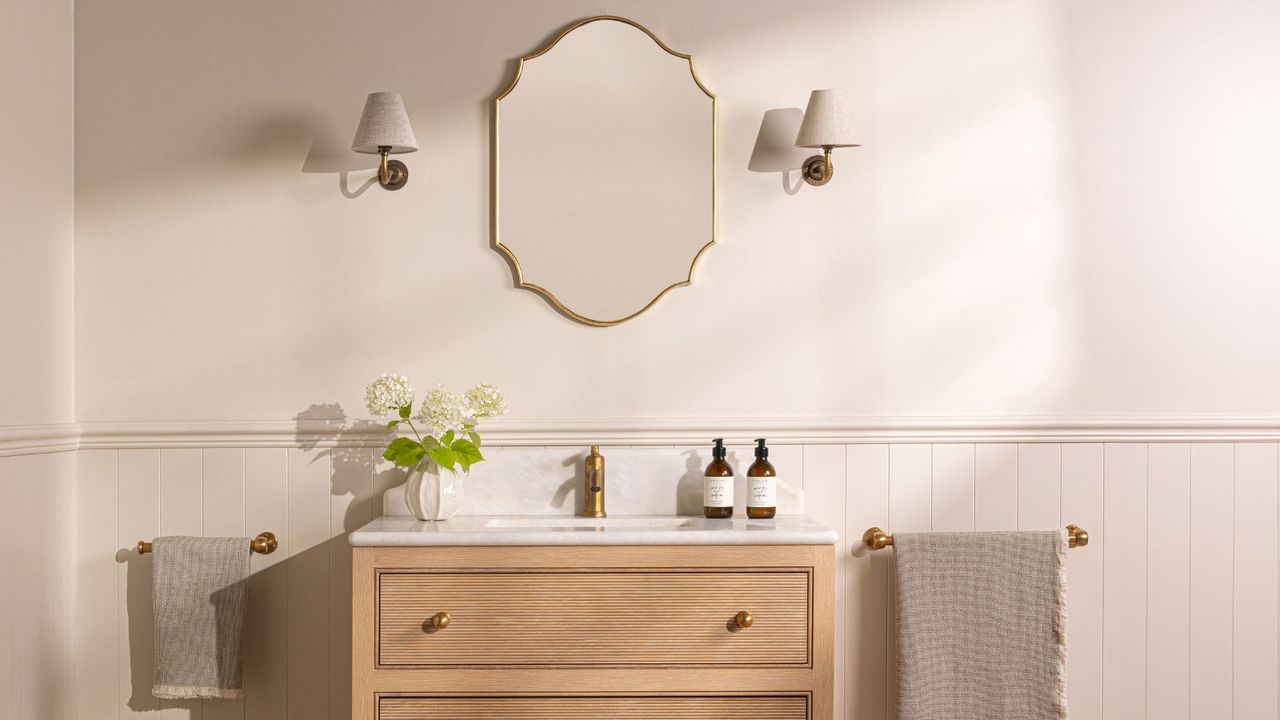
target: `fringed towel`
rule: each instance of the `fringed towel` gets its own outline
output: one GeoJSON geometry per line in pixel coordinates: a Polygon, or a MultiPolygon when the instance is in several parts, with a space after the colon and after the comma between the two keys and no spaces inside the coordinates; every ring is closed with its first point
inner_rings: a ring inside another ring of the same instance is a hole
{"type": "Polygon", "coordinates": [[[246,580],[249,570],[249,546],[246,538],[206,538],[173,536],[154,538],[153,588],[155,664],[155,683],[151,693],[159,699],[234,699],[242,695],[242,640],[247,608],[246,580]]]}
{"type": "Polygon", "coordinates": [[[1066,717],[1065,576],[1066,532],[893,533],[896,565],[898,664],[898,720],[1059,720],[1066,717]]]}

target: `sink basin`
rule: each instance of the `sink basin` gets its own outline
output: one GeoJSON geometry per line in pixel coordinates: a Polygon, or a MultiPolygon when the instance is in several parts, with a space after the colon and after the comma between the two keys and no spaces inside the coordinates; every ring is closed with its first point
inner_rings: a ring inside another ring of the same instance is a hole
{"type": "Polygon", "coordinates": [[[571,516],[459,516],[447,521],[431,522],[404,516],[383,516],[350,534],[349,541],[352,546],[551,546],[574,545],[820,545],[837,543],[837,533],[801,515],[780,515],[770,520],[753,520],[740,517],[729,519],[709,519],[698,516],[620,516],[596,519],[571,516]]]}
{"type": "Polygon", "coordinates": [[[516,516],[490,518],[485,522],[486,527],[496,528],[553,529],[585,529],[589,530],[617,528],[648,528],[669,530],[688,526],[697,518],[685,517],[643,516],[639,517],[616,517],[608,518],[516,516]]]}

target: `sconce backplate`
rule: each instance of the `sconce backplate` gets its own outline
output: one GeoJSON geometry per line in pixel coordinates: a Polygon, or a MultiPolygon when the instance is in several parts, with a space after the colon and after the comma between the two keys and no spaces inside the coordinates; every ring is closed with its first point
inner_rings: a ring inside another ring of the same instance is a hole
{"type": "Polygon", "coordinates": [[[405,163],[398,160],[391,159],[387,161],[387,168],[388,182],[381,186],[388,190],[398,190],[405,186],[409,176],[409,172],[405,163]]]}
{"type": "Polygon", "coordinates": [[[829,182],[834,173],[834,165],[827,171],[824,155],[813,155],[804,162],[802,170],[804,180],[809,184],[815,186],[823,186],[829,182]]]}

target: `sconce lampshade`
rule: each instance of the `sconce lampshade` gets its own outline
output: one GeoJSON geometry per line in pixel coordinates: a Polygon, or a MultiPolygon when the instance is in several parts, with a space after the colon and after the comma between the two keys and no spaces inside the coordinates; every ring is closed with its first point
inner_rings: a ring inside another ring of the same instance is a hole
{"type": "Polygon", "coordinates": [[[401,97],[398,93],[376,92],[368,95],[360,121],[351,147],[355,152],[377,154],[380,147],[390,147],[390,153],[408,153],[418,150],[418,144],[401,97]]]}
{"type": "Polygon", "coordinates": [[[834,147],[856,147],[860,145],[853,127],[848,101],[844,91],[835,89],[820,89],[812,91],[795,143],[797,147],[813,148],[834,147]]]}

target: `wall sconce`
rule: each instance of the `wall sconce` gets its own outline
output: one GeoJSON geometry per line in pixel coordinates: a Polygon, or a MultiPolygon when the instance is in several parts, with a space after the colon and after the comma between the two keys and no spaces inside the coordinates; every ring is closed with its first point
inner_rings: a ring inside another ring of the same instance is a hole
{"type": "Polygon", "coordinates": [[[396,93],[376,92],[368,95],[352,146],[352,150],[359,153],[377,154],[381,156],[378,179],[381,186],[388,190],[398,190],[407,183],[409,173],[406,165],[398,160],[389,160],[387,155],[413,152],[418,150],[418,145],[401,96],[396,93]]]}
{"type": "Polygon", "coordinates": [[[822,148],[824,154],[811,156],[804,162],[802,175],[807,184],[820,187],[830,181],[834,171],[831,158],[833,147],[857,147],[861,145],[857,141],[849,111],[847,98],[843,90],[821,89],[812,91],[795,143],[798,148],[822,148]]]}

